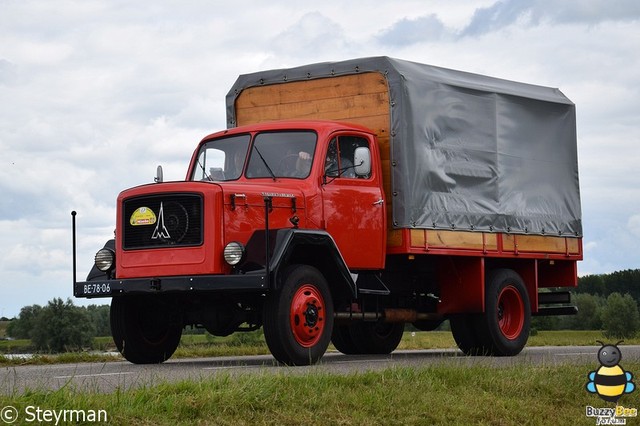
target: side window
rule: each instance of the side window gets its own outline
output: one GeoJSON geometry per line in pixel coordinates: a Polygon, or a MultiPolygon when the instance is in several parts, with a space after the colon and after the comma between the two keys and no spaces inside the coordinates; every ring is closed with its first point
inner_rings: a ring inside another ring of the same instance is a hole
{"type": "MultiPolygon", "coordinates": [[[[332,139],[329,144],[325,164],[325,173],[327,177],[338,178],[357,178],[354,165],[354,156],[356,148],[361,147],[369,147],[368,141],[364,138],[355,136],[341,136],[332,139]]],[[[367,178],[370,176],[360,176],[360,178],[367,178]]]]}

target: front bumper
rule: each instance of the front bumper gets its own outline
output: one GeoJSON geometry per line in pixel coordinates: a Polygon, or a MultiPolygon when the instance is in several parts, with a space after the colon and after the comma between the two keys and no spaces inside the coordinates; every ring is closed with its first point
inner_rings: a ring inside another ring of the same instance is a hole
{"type": "Polygon", "coordinates": [[[74,296],[88,298],[110,297],[128,294],[192,293],[199,292],[241,291],[266,291],[268,286],[266,277],[264,273],[252,273],[241,275],[214,275],[192,276],[177,276],[163,277],[83,281],[74,283],[74,296]]]}

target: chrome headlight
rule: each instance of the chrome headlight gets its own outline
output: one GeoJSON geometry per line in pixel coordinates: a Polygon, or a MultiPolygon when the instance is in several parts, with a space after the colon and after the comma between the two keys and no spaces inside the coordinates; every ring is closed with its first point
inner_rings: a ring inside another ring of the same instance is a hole
{"type": "Polygon", "coordinates": [[[237,242],[230,242],[224,249],[223,255],[225,260],[229,265],[234,266],[238,264],[242,259],[244,255],[245,251],[245,247],[241,243],[237,242]]]}
{"type": "Polygon", "coordinates": [[[105,272],[112,270],[115,265],[115,254],[113,250],[107,248],[103,248],[96,253],[95,258],[95,265],[100,271],[105,272]]]}

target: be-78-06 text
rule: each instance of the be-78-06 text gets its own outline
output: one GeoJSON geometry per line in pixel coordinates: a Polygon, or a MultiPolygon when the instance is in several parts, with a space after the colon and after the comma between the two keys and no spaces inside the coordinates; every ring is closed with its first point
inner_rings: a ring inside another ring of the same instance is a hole
{"type": "Polygon", "coordinates": [[[84,285],[84,293],[85,295],[92,294],[107,294],[111,293],[110,284],[108,283],[89,283],[84,285]]]}

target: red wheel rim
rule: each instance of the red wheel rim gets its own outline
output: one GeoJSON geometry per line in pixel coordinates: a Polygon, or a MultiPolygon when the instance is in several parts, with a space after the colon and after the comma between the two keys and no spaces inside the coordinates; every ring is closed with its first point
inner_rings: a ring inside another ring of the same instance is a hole
{"type": "Polygon", "coordinates": [[[503,335],[508,339],[513,340],[519,337],[522,331],[524,324],[524,305],[519,293],[515,287],[509,285],[502,290],[498,298],[498,324],[503,335]]]}
{"type": "Polygon", "coordinates": [[[325,321],[325,310],[324,299],[316,287],[309,284],[304,284],[295,293],[292,300],[290,312],[290,322],[293,335],[297,343],[306,348],[314,346],[320,339],[323,333],[325,321]]]}

